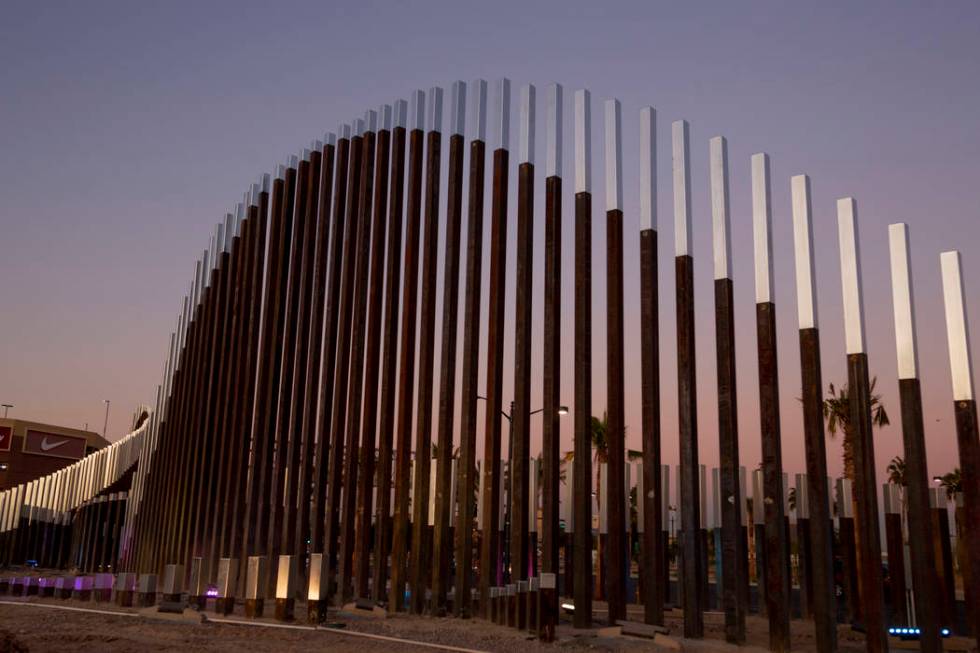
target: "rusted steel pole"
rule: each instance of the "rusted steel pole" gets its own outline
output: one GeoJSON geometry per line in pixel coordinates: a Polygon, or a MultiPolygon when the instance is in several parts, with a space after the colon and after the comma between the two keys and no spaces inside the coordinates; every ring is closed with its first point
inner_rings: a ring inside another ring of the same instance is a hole
{"type": "MultiPolygon", "coordinates": [[[[294,227],[287,288],[284,324],[285,330],[282,345],[281,382],[276,410],[275,443],[269,489],[270,510],[265,555],[267,555],[266,570],[277,567],[286,520],[284,503],[290,476],[293,472],[290,463],[292,432],[292,417],[295,400],[294,392],[306,375],[296,373],[302,362],[297,354],[305,354],[303,323],[305,317],[304,286],[306,269],[310,267],[315,236],[311,234],[309,217],[306,210],[308,195],[308,182],[310,177],[309,150],[305,150],[299,163],[292,207],[294,214],[294,227]]],[[[268,595],[273,595],[276,580],[274,573],[267,573],[265,580],[268,595]]],[[[291,210],[288,200],[286,210],[291,210]]]]}
{"type": "Polygon", "coordinates": [[[321,520],[311,520],[311,506],[317,495],[315,481],[319,475],[319,470],[315,467],[316,449],[316,421],[319,411],[318,400],[320,396],[321,366],[324,350],[330,348],[324,337],[324,325],[332,226],[330,216],[334,179],[335,134],[328,133],[321,148],[319,163],[319,189],[310,201],[311,217],[317,220],[313,269],[308,361],[306,372],[304,407],[300,429],[299,465],[292,504],[295,510],[294,552],[301,554],[318,549],[318,542],[313,536],[313,525],[321,520]]]}
{"type": "Polygon", "coordinates": [[[534,149],[536,89],[532,84],[521,88],[518,179],[515,302],[514,400],[511,421],[513,438],[512,443],[510,477],[510,558],[512,583],[528,579],[529,557],[529,485],[528,472],[530,453],[531,338],[534,205],[534,149]]]}
{"type": "Polygon", "coordinates": [[[884,482],[882,486],[886,548],[888,558],[889,572],[890,616],[889,623],[898,626],[910,623],[906,607],[906,599],[908,584],[906,580],[904,546],[902,528],[902,510],[899,486],[884,482]]]}
{"type": "Polygon", "coordinates": [[[833,558],[833,538],[829,499],[824,428],[820,346],[817,316],[816,285],[812,238],[810,183],[807,175],[795,175],[791,181],[792,208],[798,311],[804,436],[811,552],[810,558],[815,634],[818,651],[837,651],[836,610],[833,558]]]}
{"type": "Polygon", "coordinates": [[[419,324],[419,351],[414,491],[412,537],[410,556],[411,611],[420,614],[425,610],[425,601],[431,575],[431,535],[429,527],[429,514],[432,420],[432,399],[438,247],[439,192],[441,168],[441,138],[442,88],[434,87],[429,91],[424,222],[424,239],[421,274],[421,298],[419,324]]]}
{"type": "Polygon", "coordinates": [[[608,416],[607,433],[609,490],[604,498],[608,519],[608,539],[606,589],[608,609],[608,621],[610,625],[626,617],[626,575],[628,571],[628,551],[625,535],[627,527],[626,504],[624,500],[625,468],[625,404],[623,298],[623,215],[621,121],[621,106],[618,100],[607,100],[605,104],[605,182],[607,237],[607,390],[608,416]]]}
{"type": "Polygon", "coordinates": [[[381,391],[377,485],[376,535],[374,545],[374,560],[372,598],[376,601],[386,600],[386,583],[392,544],[391,531],[392,446],[394,430],[395,398],[397,391],[398,325],[404,188],[407,101],[399,100],[394,103],[390,177],[391,185],[388,224],[388,241],[385,301],[383,366],[381,376],[381,391]]]}
{"type": "Polygon", "coordinates": [[[351,384],[352,317],[359,245],[360,217],[358,210],[361,186],[363,146],[363,120],[357,120],[353,130],[348,176],[348,193],[345,217],[345,233],[338,322],[337,352],[334,371],[334,394],[330,432],[331,452],[329,460],[327,497],[325,507],[325,552],[328,562],[327,585],[330,593],[342,599],[344,588],[337,585],[337,577],[342,565],[340,558],[341,518],[347,519],[353,516],[343,510],[342,491],[345,479],[347,457],[355,457],[347,427],[348,395],[351,384]]]}
{"type": "MultiPolygon", "coordinates": [[[[300,200],[297,206],[304,222],[300,245],[302,256],[297,292],[298,298],[294,355],[289,406],[285,432],[287,444],[283,461],[284,470],[281,496],[282,514],[279,532],[279,552],[285,555],[296,555],[305,550],[305,542],[296,540],[296,526],[300,511],[296,509],[297,497],[300,492],[306,493],[306,488],[299,485],[301,460],[305,435],[302,429],[308,411],[312,409],[308,400],[310,396],[307,384],[310,378],[310,368],[319,368],[319,358],[312,355],[319,345],[313,345],[313,340],[319,341],[322,333],[312,331],[314,295],[320,295],[319,289],[313,286],[316,265],[319,198],[321,167],[322,144],[314,143],[314,148],[306,156],[308,163],[305,178],[301,174],[300,200]]],[[[270,573],[269,592],[275,590],[274,574],[270,573]]],[[[270,569],[279,567],[275,558],[270,561],[270,569]]]]}
{"type": "MultiPolygon", "coordinates": [[[[436,616],[445,616],[453,546],[450,535],[450,527],[454,507],[452,503],[453,436],[455,415],[456,376],[457,366],[456,362],[459,284],[459,253],[462,204],[466,85],[458,80],[452,86],[449,110],[450,118],[450,132],[445,256],[438,423],[438,452],[435,495],[435,507],[433,541],[432,580],[433,611],[436,616]]],[[[457,601],[464,600],[462,596],[457,596],[457,601]]],[[[464,573],[458,567],[456,573],[464,573]]]]}
{"type": "Polygon", "coordinates": [[[491,238],[487,328],[487,361],[485,442],[484,447],[482,533],[480,572],[480,607],[485,619],[489,617],[490,587],[499,584],[500,554],[497,535],[500,525],[501,479],[501,398],[503,370],[507,221],[510,97],[510,79],[500,79],[497,85],[497,120],[498,142],[493,154],[493,168],[491,222],[491,238]]]}
{"type": "Polygon", "coordinates": [[[691,213],[689,124],[685,121],[675,121],[672,127],[673,141],[676,303],[680,454],[680,493],[682,569],[682,602],[684,613],[684,636],[691,638],[703,637],[703,599],[700,579],[703,572],[698,544],[700,524],[699,474],[697,424],[693,259],[690,252],[691,236],[691,213]]]}
{"type": "Polygon", "coordinates": [[[405,608],[405,591],[407,567],[408,540],[410,532],[409,489],[411,479],[413,398],[414,392],[416,334],[418,313],[419,234],[420,230],[423,148],[424,93],[420,90],[413,93],[411,101],[412,115],[409,139],[409,160],[406,237],[404,257],[403,299],[396,430],[395,471],[395,497],[390,576],[389,610],[400,611],[405,608]]]}
{"type": "Polygon", "coordinates": [[[775,651],[785,651],[790,649],[790,587],[788,551],[789,545],[785,510],[779,408],[777,344],[775,305],[772,300],[773,275],[772,266],[770,164],[768,154],[761,153],[752,156],[753,220],[755,247],[756,315],[760,408],[760,421],[763,457],[762,461],[766,547],[766,611],[769,622],[769,649],[775,651]]]}
{"type": "Polygon", "coordinates": [[[357,522],[355,541],[355,597],[368,598],[373,505],[372,500],[375,481],[375,443],[377,438],[378,382],[381,342],[387,209],[389,162],[392,113],[391,104],[380,108],[376,145],[376,156],[374,189],[370,279],[368,289],[368,327],[365,360],[363,402],[363,414],[358,495],[356,512],[357,522]]]}
{"type": "Polygon", "coordinates": [[[871,413],[868,362],[864,347],[863,305],[857,237],[857,203],[851,198],[838,199],[838,230],[840,243],[848,369],[849,406],[854,434],[854,460],[860,571],[860,595],[863,621],[866,627],[866,646],[870,652],[885,651],[888,647],[884,621],[879,517],[871,413]]]}
{"type": "Polygon", "coordinates": [[[642,485],[644,492],[637,509],[642,511],[644,528],[642,536],[641,573],[643,586],[644,621],[648,624],[663,625],[667,579],[664,563],[665,557],[661,492],[661,464],[659,325],[659,295],[657,208],[656,111],[651,107],[645,107],[640,114],[640,302],[642,444],[643,466],[642,485]]]}
{"type": "MultiPolygon", "coordinates": [[[[345,459],[342,519],[340,527],[339,597],[344,604],[353,596],[353,562],[355,539],[357,481],[362,437],[361,427],[368,290],[370,246],[372,235],[372,209],[377,115],[375,111],[369,111],[364,121],[366,130],[362,138],[361,172],[358,193],[358,227],[351,310],[351,333],[345,459]]],[[[373,456],[373,432],[369,437],[373,456]]]]}
{"type": "Polygon", "coordinates": [[[466,282],[464,304],[461,392],[459,512],[456,524],[456,576],[454,609],[457,616],[469,619],[472,610],[471,595],[473,579],[473,533],[476,519],[474,498],[477,491],[476,441],[481,301],[484,186],[485,182],[485,143],[487,83],[481,79],[472,83],[470,90],[472,111],[468,198],[466,282]]]}
{"type": "Polygon", "coordinates": [[[948,342],[962,486],[964,523],[960,531],[965,535],[966,559],[964,582],[968,628],[980,639],[980,567],[980,442],[978,438],[977,411],[973,391],[973,383],[964,294],[959,251],[942,252],[941,257],[948,342]]]}
{"type": "Polygon", "coordinates": [[[561,294],[562,170],[563,89],[556,83],[547,88],[546,105],[547,151],[546,164],[543,344],[543,392],[542,463],[543,468],[541,548],[541,574],[554,574],[555,588],[543,588],[539,613],[542,632],[552,631],[558,620],[558,603],[557,578],[559,573],[560,521],[560,467],[561,463],[559,414],[561,379],[561,294]]]}
{"type": "MultiPolygon", "coordinates": [[[[903,223],[889,225],[890,259],[904,450],[906,465],[905,471],[908,529],[915,536],[909,538],[910,557],[912,577],[909,581],[914,591],[915,622],[920,631],[920,646],[922,651],[935,652],[943,650],[936,608],[939,600],[935,590],[938,586],[930,543],[933,539],[932,524],[929,514],[929,481],[919,380],[908,227],[903,223]]],[[[900,512],[897,519],[898,552],[903,553],[900,512]]],[[[897,597],[892,590],[893,602],[905,608],[905,594],[897,597]]],[[[894,568],[891,555],[893,547],[889,546],[889,568],[894,568]]],[[[890,544],[895,535],[893,525],[888,535],[890,544]]]]}
{"type": "MultiPolygon", "coordinates": [[[[313,457],[313,486],[310,507],[311,535],[311,551],[326,553],[325,525],[328,518],[326,501],[329,469],[332,465],[332,447],[335,443],[330,428],[332,424],[336,359],[338,352],[339,313],[346,227],[345,221],[350,160],[350,127],[344,124],[340,129],[336,155],[335,193],[333,199],[330,242],[330,256],[324,309],[323,348],[317,400],[317,412],[315,424],[315,445],[313,457]]],[[[322,598],[326,599],[327,583],[321,583],[322,598]]]]}
{"type": "Polygon", "coordinates": [[[592,308],[591,157],[591,100],[589,91],[583,89],[575,92],[575,223],[574,376],[574,523],[574,625],[578,628],[589,628],[592,623],[592,485],[593,475],[591,461],[592,362],[591,339],[592,308]]]}

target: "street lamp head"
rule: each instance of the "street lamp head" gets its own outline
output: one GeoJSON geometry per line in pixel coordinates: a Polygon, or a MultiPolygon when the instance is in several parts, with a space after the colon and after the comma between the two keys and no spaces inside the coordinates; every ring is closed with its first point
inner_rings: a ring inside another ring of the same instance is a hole
{"type": "Polygon", "coordinates": [[[559,406],[557,411],[558,415],[563,416],[567,415],[569,412],[568,406],[562,405],[560,406],[559,406]]]}
{"type": "Polygon", "coordinates": [[[937,485],[942,483],[942,477],[938,476],[934,476],[933,479],[933,480],[937,485]]]}

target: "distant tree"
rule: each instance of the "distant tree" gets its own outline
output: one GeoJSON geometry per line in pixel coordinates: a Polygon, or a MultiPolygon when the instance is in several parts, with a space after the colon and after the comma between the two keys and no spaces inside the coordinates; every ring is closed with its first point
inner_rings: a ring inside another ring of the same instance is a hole
{"type": "Polygon", "coordinates": [[[907,485],[906,472],[906,465],[904,459],[900,456],[895,456],[890,462],[886,470],[888,477],[888,482],[894,485],[902,486],[903,487],[907,485]]]}
{"type": "MultiPolygon", "coordinates": [[[[847,479],[855,480],[854,459],[854,440],[856,436],[855,426],[852,422],[850,414],[849,391],[847,384],[836,388],[834,384],[829,385],[829,395],[825,398],[823,408],[828,431],[831,437],[835,437],[839,431],[843,433],[843,452],[844,474],[847,479]]],[[[880,427],[890,424],[889,418],[880,396],[874,392],[877,380],[875,376],[870,383],[870,400],[872,423],[873,427],[880,427]]]]}

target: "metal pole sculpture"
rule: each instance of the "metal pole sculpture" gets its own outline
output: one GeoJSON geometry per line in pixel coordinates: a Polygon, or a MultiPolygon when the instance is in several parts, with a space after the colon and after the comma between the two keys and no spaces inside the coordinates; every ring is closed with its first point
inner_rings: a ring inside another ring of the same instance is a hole
{"type": "MultiPolygon", "coordinates": [[[[376,111],[368,111],[365,120],[366,129],[362,141],[361,169],[357,203],[358,223],[351,318],[350,373],[348,394],[343,501],[339,566],[339,598],[344,604],[353,596],[353,559],[354,555],[358,476],[363,440],[370,444],[365,447],[373,454],[373,434],[362,433],[361,427],[369,273],[369,263],[372,235],[372,205],[374,189],[374,175],[377,116],[376,111]]],[[[367,483],[368,493],[373,483],[372,478],[367,483]]]]}
{"type": "Polygon", "coordinates": [[[675,229],[675,254],[678,388],[680,435],[680,482],[682,589],[685,637],[698,638],[703,637],[703,598],[700,591],[702,573],[698,542],[700,523],[699,477],[697,421],[693,263],[690,247],[691,241],[691,212],[689,124],[685,121],[675,121],[672,128],[673,142],[673,174],[675,229]]]}
{"type": "MultiPolygon", "coordinates": [[[[337,339],[339,328],[339,313],[346,227],[345,220],[349,172],[350,134],[349,125],[340,129],[336,152],[336,170],[329,247],[328,284],[325,290],[323,328],[324,350],[322,354],[317,400],[317,410],[315,424],[315,448],[313,458],[313,486],[310,504],[311,540],[311,551],[327,553],[325,534],[329,472],[333,465],[335,441],[332,430],[335,371],[338,352],[337,339]]],[[[327,599],[328,584],[325,577],[320,580],[321,599],[327,599]]],[[[327,212],[329,205],[325,204],[322,210],[327,212]]]]}
{"type": "Polygon", "coordinates": [[[381,379],[381,401],[380,406],[376,517],[372,597],[376,602],[386,598],[386,581],[388,577],[388,566],[392,545],[391,500],[395,398],[397,391],[398,324],[404,188],[407,102],[399,99],[394,106],[394,129],[392,134],[388,242],[384,323],[384,349],[381,379]]]}
{"type": "MultiPolygon", "coordinates": [[[[376,156],[373,207],[370,271],[368,294],[367,338],[365,360],[363,400],[363,418],[360,457],[359,484],[356,508],[357,517],[355,547],[355,597],[368,598],[373,505],[372,501],[375,482],[375,443],[377,439],[378,387],[382,324],[382,300],[384,283],[386,227],[392,106],[387,104],[379,111],[379,127],[376,138],[376,156]]],[[[380,531],[380,518],[375,523],[375,538],[380,531]]]]}
{"type": "Polygon", "coordinates": [[[619,101],[614,99],[605,102],[605,184],[607,232],[607,373],[608,418],[607,431],[609,490],[605,498],[608,516],[608,534],[607,596],[609,624],[626,618],[626,579],[628,560],[628,549],[624,538],[628,523],[623,493],[625,482],[625,403],[623,311],[623,217],[621,109],[619,101]]]}
{"type": "Polygon", "coordinates": [[[912,278],[908,228],[904,223],[889,225],[890,257],[898,371],[904,447],[906,465],[905,472],[908,527],[913,536],[909,538],[912,576],[911,580],[915,598],[915,622],[920,631],[920,650],[930,652],[942,650],[939,625],[936,612],[937,599],[936,593],[937,581],[931,548],[932,538],[932,524],[929,515],[929,484],[923,420],[920,383],[918,377],[917,343],[912,288],[912,278]]]}
{"type": "Polygon", "coordinates": [[[502,471],[500,459],[501,441],[501,398],[503,370],[503,337],[505,297],[508,173],[510,117],[510,79],[500,79],[497,85],[497,116],[498,146],[493,153],[493,173],[491,215],[490,281],[488,299],[486,410],[484,457],[485,466],[481,473],[485,476],[482,518],[482,536],[480,571],[480,607],[485,619],[489,617],[490,587],[499,584],[500,556],[497,534],[501,522],[500,513],[502,471]]]}
{"type": "Polygon", "coordinates": [[[638,498],[638,510],[642,511],[643,535],[643,547],[641,557],[643,589],[644,619],[647,624],[663,625],[667,579],[664,563],[665,558],[664,539],[661,534],[664,520],[661,496],[661,465],[659,323],[659,293],[657,200],[656,111],[650,106],[640,111],[640,224],[641,318],[642,430],[643,474],[642,478],[643,496],[638,498]]]}
{"type": "Polygon", "coordinates": [[[424,132],[423,128],[425,97],[420,89],[414,93],[411,100],[413,114],[409,139],[409,158],[406,236],[404,258],[403,299],[396,431],[394,520],[390,578],[389,610],[400,611],[405,608],[405,590],[410,519],[409,510],[409,493],[411,470],[412,401],[414,394],[416,331],[418,315],[418,255],[421,212],[421,194],[424,132]]]}
{"type": "Polygon", "coordinates": [[[721,136],[710,139],[710,174],[713,242],[717,377],[720,473],[722,501],[722,546],[721,550],[723,598],[726,640],[739,645],[745,641],[745,607],[738,599],[738,559],[747,553],[740,548],[740,496],[738,482],[739,456],[736,391],[737,375],[735,360],[734,305],[729,235],[730,227],[727,140],[721,136]]]}
{"type": "Polygon", "coordinates": [[[960,531],[966,535],[967,563],[963,579],[966,592],[967,618],[975,635],[980,637],[980,555],[980,443],[978,439],[977,412],[973,392],[972,359],[968,337],[966,309],[962,279],[960,255],[957,250],[941,253],[941,262],[951,374],[962,484],[965,525],[960,531]]]}
{"type": "MultiPolygon", "coordinates": [[[[454,607],[457,616],[467,618],[471,616],[471,600],[475,515],[474,495],[477,491],[476,440],[480,321],[480,309],[482,274],[482,253],[487,83],[483,80],[476,80],[471,86],[473,118],[470,123],[473,133],[470,148],[466,278],[464,305],[461,391],[459,513],[456,529],[456,578],[454,607]]],[[[481,604],[481,612],[487,613],[481,604]]]]}
{"type": "Polygon", "coordinates": [[[574,473],[573,512],[575,525],[573,562],[574,566],[574,625],[578,628],[589,628],[592,623],[592,515],[591,414],[592,407],[591,376],[592,359],[591,340],[592,265],[591,260],[592,239],[591,214],[592,207],[591,188],[591,101],[589,91],[582,89],[575,93],[575,231],[574,358],[574,473]]]}
{"type": "Polygon", "coordinates": [[[529,537],[529,488],[528,469],[530,453],[531,336],[534,200],[535,86],[529,85],[521,88],[518,181],[515,316],[514,400],[510,418],[512,437],[510,475],[510,558],[512,583],[528,579],[529,537]]]}
{"type": "Polygon", "coordinates": [[[561,378],[560,370],[561,344],[561,295],[562,167],[563,87],[558,84],[550,84],[546,92],[546,126],[547,154],[546,158],[544,296],[543,335],[543,370],[542,374],[543,402],[542,454],[543,472],[541,548],[541,574],[540,631],[545,639],[551,638],[558,619],[558,587],[560,531],[559,511],[560,483],[560,439],[559,414],[561,378]]]}
{"type": "Polygon", "coordinates": [[[341,556],[341,512],[345,520],[354,517],[344,510],[342,491],[344,476],[351,469],[350,459],[356,457],[351,432],[346,428],[349,396],[353,392],[351,385],[352,318],[358,253],[361,237],[359,201],[361,195],[362,161],[364,148],[363,121],[356,120],[350,146],[348,176],[348,193],[345,216],[345,230],[338,323],[337,352],[334,371],[334,391],[330,434],[331,444],[328,473],[324,531],[325,537],[324,553],[327,557],[327,585],[329,593],[342,600],[347,586],[337,584],[339,571],[345,570],[341,556]]]}
{"type": "Polygon", "coordinates": [[[838,225],[848,366],[849,409],[855,434],[854,456],[860,576],[860,595],[863,617],[867,631],[866,645],[871,652],[888,650],[883,613],[882,575],[877,488],[870,405],[870,387],[867,356],[864,350],[864,321],[859,252],[857,241],[857,210],[855,201],[851,197],[838,200],[838,225]]]}
{"type": "MultiPolygon", "coordinates": [[[[450,529],[455,508],[452,501],[453,475],[453,431],[455,415],[456,382],[456,363],[459,286],[459,253],[462,206],[464,139],[465,125],[466,84],[458,80],[452,85],[450,108],[450,142],[447,201],[446,245],[444,263],[444,281],[438,424],[438,455],[436,477],[433,547],[433,611],[438,616],[445,616],[453,548],[450,529]]],[[[456,601],[469,600],[458,595],[456,601]]],[[[462,569],[457,569],[457,574],[465,573],[462,569]]]]}
{"type": "Polygon", "coordinates": [[[808,509],[812,552],[811,561],[813,584],[813,607],[817,647],[821,651],[837,651],[836,610],[833,565],[833,549],[824,432],[821,366],[811,214],[810,181],[806,175],[798,175],[791,178],[792,214],[794,233],[795,271],[797,292],[805,453],[808,488],[808,509]]]}
{"type": "Polygon", "coordinates": [[[769,648],[774,651],[787,651],[790,646],[790,586],[788,551],[789,547],[785,511],[779,407],[776,315],[772,295],[773,278],[772,263],[770,167],[768,154],[761,153],[752,156],[753,226],[755,250],[755,264],[756,314],[761,426],[762,437],[764,506],[766,543],[766,598],[769,623],[769,648]]]}

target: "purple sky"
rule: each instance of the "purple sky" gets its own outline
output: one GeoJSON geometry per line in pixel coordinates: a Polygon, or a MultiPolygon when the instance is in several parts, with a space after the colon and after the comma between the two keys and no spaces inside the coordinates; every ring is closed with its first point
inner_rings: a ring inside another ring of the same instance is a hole
{"type": "MultiPolygon", "coordinates": [[[[729,138],[742,463],[754,468],[760,462],[748,156],[762,150],[772,154],[775,253],[784,455],[787,472],[801,471],[803,457],[788,177],[805,171],[812,177],[825,382],[845,380],[834,199],[848,194],[858,198],[870,363],[894,423],[875,438],[880,474],[901,443],[885,225],[905,220],[911,229],[930,473],[945,473],[957,463],[939,269],[939,251],[958,247],[963,251],[968,305],[980,303],[978,206],[980,7],[971,3],[909,5],[892,2],[809,6],[781,3],[637,3],[608,14],[604,3],[371,3],[165,3],[163,4],[6,2],[0,27],[0,83],[0,304],[4,313],[0,353],[0,402],[15,404],[12,416],[101,429],[104,398],[111,399],[110,439],[123,434],[135,405],[152,400],[178,305],[212,226],[255,177],[337,124],[422,87],[482,77],[492,81],[501,76],[513,78],[515,107],[521,83],[549,84],[564,83],[568,119],[572,90],[585,86],[593,92],[595,175],[595,414],[605,406],[603,157],[601,100],[616,96],[623,101],[627,252],[627,436],[631,447],[639,444],[638,296],[636,126],[641,105],[658,108],[661,258],[663,416],[665,459],[674,464],[677,452],[669,122],[683,117],[691,122],[702,462],[717,462],[710,221],[707,187],[708,138],[721,133],[729,138]]],[[[570,181],[566,182],[563,399],[571,405],[572,219],[570,181]]],[[[534,362],[540,368],[544,166],[539,166],[536,234],[534,362]]],[[[512,354],[514,302],[508,300],[507,356],[512,354]]],[[[837,442],[828,450],[832,474],[841,469],[837,442]]],[[[572,143],[566,138],[565,178],[571,179],[572,143]]],[[[507,363],[503,397],[511,397],[512,373],[507,363]]],[[[564,420],[563,449],[570,448],[570,419],[564,420]]],[[[532,402],[540,404],[540,384],[535,382],[532,402]]]]}

